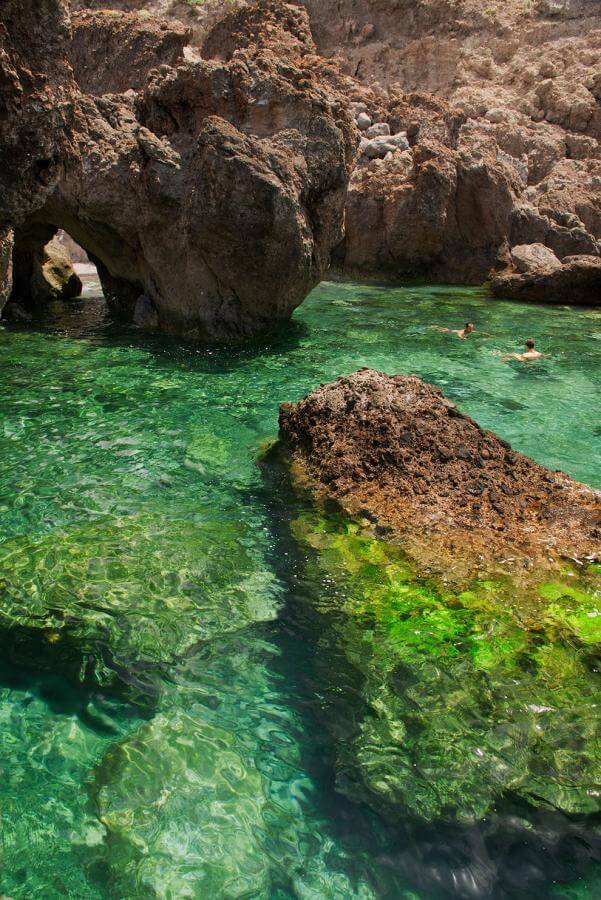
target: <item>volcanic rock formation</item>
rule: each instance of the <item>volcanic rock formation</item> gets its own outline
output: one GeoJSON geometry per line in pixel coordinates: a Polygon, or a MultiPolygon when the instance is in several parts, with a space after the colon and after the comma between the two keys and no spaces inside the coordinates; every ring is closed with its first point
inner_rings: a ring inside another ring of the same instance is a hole
{"type": "MultiPolygon", "coordinates": [[[[35,212],[2,210],[7,225],[17,223],[15,256],[42,252],[31,245],[40,228],[65,229],[96,263],[104,291],[114,311],[123,317],[191,338],[242,337],[271,327],[290,314],[322,276],[328,266],[330,249],[340,240],[345,193],[356,143],[351,117],[337,97],[320,88],[311,69],[288,53],[285,58],[246,39],[247,49],[226,62],[184,58],[187,29],[150,16],[102,10],[74,15],[72,40],[65,23],[63,41],[55,49],[56,56],[69,54],[74,76],[73,152],[61,158],[61,178],[35,212]]],[[[285,23],[306,16],[281,4],[265,3],[266,12],[285,23]]],[[[9,20],[10,40],[27,53],[26,36],[9,20]]]]}
{"type": "Polygon", "coordinates": [[[320,494],[333,498],[354,515],[366,515],[393,530],[417,561],[439,568],[462,559],[468,570],[504,560],[511,555],[515,567],[545,566],[564,557],[581,560],[601,554],[601,495],[557,472],[553,473],[514,450],[508,444],[467,417],[436,388],[411,375],[389,375],[365,369],[317,389],[297,404],[283,404],[280,413],[280,435],[291,451],[302,480],[320,494]]]}
{"type": "Polygon", "coordinates": [[[475,0],[403,0],[387,6],[374,1],[290,5],[276,0],[192,3],[179,0],[73,0],[73,37],[60,0],[17,8],[12,1],[3,8],[2,158],[1,227],[48,225],[67,228],[97,262],[107,297],[120,315],[191,337],[245,335],[285,318],[326,270],[333,246],[336,269],[344,274],[479,283],[493,275],[495,294],[527,297],[544,291],[514,279],[513,247],[541,243],[567,264],[549,285],[572,283],[571,302],[596,302],[589,271],[571,257],[601,257],[601,66],[601,13],[595,0],[493,0],[484,7],[475,0]],[[359,133],[362,138],[346,201],[344,196],[359,133]],[[17,148],[28,147],[28,164],[21,167],[17,148]],[[44,209],[24,222],[48,195],[44,209]],[[345,111],[350,104],[357,131],[345,111]]]}

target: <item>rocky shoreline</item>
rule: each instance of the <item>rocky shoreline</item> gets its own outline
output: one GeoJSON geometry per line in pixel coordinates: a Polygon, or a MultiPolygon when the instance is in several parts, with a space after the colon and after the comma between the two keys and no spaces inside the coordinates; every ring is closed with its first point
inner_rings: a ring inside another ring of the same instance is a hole
{"type": "Polygon", "coordinates": [[[243,339],[286,319],[330,268],[342,276],[481,284],[490,279],[495,297],[596,305],[601,295],[601,68],[601,12],[590,0],[492,4],[484,14],[475,0],[425,0],[398,8],[393,16],[373,0],[322,8],[308,0],[297,6],[276,0],[238,0],[233,4],[119,0],[54,0],[44,5],[9,1],[1,12],[0,228],[2,233],[1,304],[10,300],[12,287],[6,247],[15,241],[14,302],[27,309],[38,301],[23,285],[39,282],[39,261],[58,228],[66,229],[96,263],[108,303],[122,319],[192,339],[243,339]],[[555,257],[550,269],[525,272],[515,260],[516,249],[541,245],[555,257]]]}

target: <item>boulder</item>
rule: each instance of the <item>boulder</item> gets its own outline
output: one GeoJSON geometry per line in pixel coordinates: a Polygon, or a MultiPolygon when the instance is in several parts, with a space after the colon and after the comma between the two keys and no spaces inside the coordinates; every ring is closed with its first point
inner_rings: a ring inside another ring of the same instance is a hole
{"type": "Polygon", "coordinates": [[[372,121],[369,115],[365,112],[359,112],[356,119],[357,124],[358,128],[362,131],[366,131],[372,126],[372,121]]]}
{"type": "Polygon", "coordinates": [[[519,245],[511,249],[511,255],[512,261],[518,272],[523,273],[542,271],[546,269],[551,270],[556,269],[561,267],[561,262],[552,250],[540,243],[535,243],[526,245],[519,245]]]}
{"type": "Polygon", "coordinates": [[[583,255],[565,257],[563,263],[558,266],[554,264],[536,269],[532,269],[523,273],[507,271],[494,276],[491,280],[491,289],[494,295],[501,298],[550,303],[596,306],[601,305],[601,258],[597,256],[583,255]]]}
{"type": "Polygon", "coordinates": [[[22,308],[31,310],[54,300],[70,300],[80,296],[82,289],[82,282],[74,270],[68,250],[57,238],[52,235],[52,230],[41,226],[31,229],[19,229],[16,233],[13,255],[13,283],[11,301],[19,304],[22,308]]]}
{"type": "Polygon", "coordinates": [[[597,557],[601,546],[601,495],[559,473],[553,473],[514,450],[508,444],[461,413],[438,389],[411,375],[387,375],[366,368],[317,389],[297,404],[283,404],[280,413],[280,435],[298,467],[317,494],[335,499],[346,510],[371,517],[392,529],[413,556],[439,568],[448,564],[453,572],[464,562],[466,570],[476,571],[513,557],[515,566],[529,571],[550,565],[549,559],[597,557]]]}
{"type": "Polygon", "coordinates": [[[387,123],[383,122],[379,122],[372,125],[367,129],[366,134],[367,138],[373,138],[390,135],[390,127],[387,123]]]}
{"type": "Polygon", "coordinates": [[[81,280],[74,270],[68,250],[55,238],[45,246],[39,274],[41,283],[41,293],[46,291],[49,299],[69,300],[80,296],[83,286],[81,280]]]}

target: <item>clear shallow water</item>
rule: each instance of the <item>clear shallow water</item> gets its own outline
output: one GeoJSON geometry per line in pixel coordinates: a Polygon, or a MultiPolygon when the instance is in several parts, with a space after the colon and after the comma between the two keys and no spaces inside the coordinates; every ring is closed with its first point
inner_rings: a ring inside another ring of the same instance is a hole
{"type": "MultiPolygon", "coordinates": [[[[516,859],[482,850],[482,831],[461,833],[443,822],[433,828],[386,822],[362,802],[353,803],[335,789],[337,743],[345,740],[344,711],[351,721],[360,705],[361,680],[342,643],[332,641],[314,601],[336,589],[336,574],[307,563],[311,550],[293,540],[286,520],[298,512],[284,488],[265,480],[257,462],[261,443],[276,434],[278,404],[361,365],[418,374],[436,384],[480,422],[545,464],[601,488],[599,389],[601,381],[601,313],[490,302],[479,291],[439,288],[397,289],[330,283],[316,290],[284,333],[248,349],[208,351],[145,337],[109,324],[95,301],[56,311],[38,330],[0,329],[0,371],[3,387],[0,468],[2,640],[6,663],[0,675],[2,862],[0,890],[11,897],[378,897],[573,896],[552,882],[566,879],[582,897],[598,896],[588,853],[556,845],[561,864],[526,892],[510,875],[516,859]],[[534,364],[504,363],[496,352],[518,349],[529,336],[551,357],[534,364]],[[431,330],[432,323],[457,328],[469,319],[489,335],[462,340],[431,330]],[[332,695],[343,697],[345,706],[328,718],[332,695]]],[[[526,843],[520,835],[524,874],[535,866],[526,843]]]]}

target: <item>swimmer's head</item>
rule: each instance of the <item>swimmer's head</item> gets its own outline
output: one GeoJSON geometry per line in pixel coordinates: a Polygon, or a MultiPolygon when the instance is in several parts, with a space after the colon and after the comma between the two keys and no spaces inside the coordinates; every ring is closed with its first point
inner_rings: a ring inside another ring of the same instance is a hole
{"type": "Polygon", "coordinates": [[[533,350],[535,346],[535,343],[533,339],[528,339],[525,341],[525,345],[527,349],[528,350],[533,350]]]}
{"type": "Polygon", "coordinates": [[[464,327],[464,332],[469,333],[473,332],[474,328],[474,327],[473,323],[469,322],[467,322],[464,327]]]}

